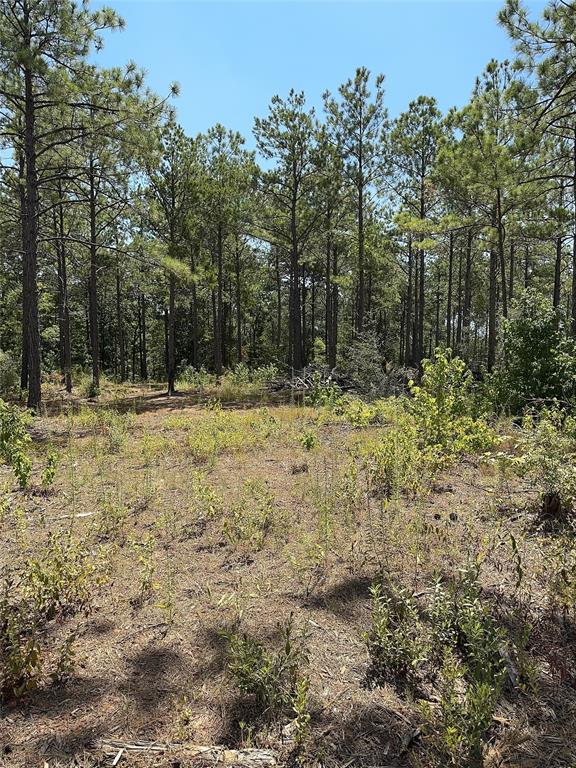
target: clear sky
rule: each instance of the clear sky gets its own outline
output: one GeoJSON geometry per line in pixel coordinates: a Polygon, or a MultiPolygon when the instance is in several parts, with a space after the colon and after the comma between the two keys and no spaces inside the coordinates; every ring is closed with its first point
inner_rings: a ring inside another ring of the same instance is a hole
{"type": "MultiPolygon", "coordinates": [[[[357,66],[366,66],[374,73],[385,73],[387,104],[391,117],[405,109],[410,101],[421,94],[434,96],[443,110],[467,102],[476,77],[492,57],[503,59],[512,55],[512,44],[495,19],[502,3],[491,0],[370,0],[361,1],[323,0],[312,2],[304,0],[279,0],[194,2],[190,0],[108,0],[105,4],[114,7],[127,23],[126,31],[107,36],[105,49],[97,58],[104,66],[121,64],[131,59],[147,70],[149,85],[160,94],[167,93],[171,82],[178,81],[182,92],[175,102],[181,124],[192,136],[218,122],[245,135],[250,145],[253,116],[265,116],[270,98],[276,93],[285,96],[291,87],[305,92],[310,104],[320,109],[322,92],[327,88],[336,92],[338,85],[353,75],[357,66]]],[[[544,3],[532,0],[528,6],[538,12],[544,3]]]]}

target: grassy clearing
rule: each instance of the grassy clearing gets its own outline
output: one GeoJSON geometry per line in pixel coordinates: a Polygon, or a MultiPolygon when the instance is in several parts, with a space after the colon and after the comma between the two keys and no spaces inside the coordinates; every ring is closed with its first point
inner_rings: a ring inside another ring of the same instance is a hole
{"type": "MultiPolygon", "coordinates": [[[[23,490],[10,466],[3,468],[1,556],[5,579],[2,601],[2,738],[11,766],[48,765],[99,765],[98,738],[272,748],[280,764],[433,766],[574,765],[573,727],[576,716],[573,639],[576,572],[571,522],[574,433],[572,422],[552,416],[519,428],[505,422],[491,426],[461,410],[461,402],[430,398],[431,384],[423,395],[368,405],[348,399],[307,406],[199,407],[184,400],[135,413],[124,407],[82,408],[76,413],[45,418],[34,425],[31,474],[23,490]]],[[[127,765],[167,765],[168,756],[134,756],[124,759],[127,765]]]]}

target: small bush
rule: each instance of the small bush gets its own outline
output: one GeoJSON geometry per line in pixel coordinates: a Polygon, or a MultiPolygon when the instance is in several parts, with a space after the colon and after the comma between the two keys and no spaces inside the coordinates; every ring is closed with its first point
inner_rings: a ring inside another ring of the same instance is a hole
{"type": "Polygon", "coordinates": [[[440,700],[436,711],[427,703],[421,706],[427,721],[428,734],[440,757],[440,765],[444,766],[448,764],[457,768],[481,768],[483,745],[486,732],[491,725],[495,701],[495,691],[488,683],[475,681],[467,683],[465,668],[450,650],[445,650],[441,676],[440,700]]]}
{"type": "Polygon", "coordinates": [[[539,491],[541,509],[545,516],[556,518],[562,513],[569,513],[573,511],[576,499],[576,419],[556,409],[544,409],[537,417],[529,415],[524,418],[517,446],[519,457],[514,463],[516,470],[535,484],[539,491]]]}
{"type": "Polygon", "coordinates": [[[472,387],[473,383],[472,376],[463,360],[452,356],[451,350],[443,350],[437,349],[433,359],[423,361],[423,374],[420,386],[410,385],[412,397],[409,408],[415,419],[420,439],[424,445],[437,451],[440,459],[463,454],[486,452],[494,445],[495,435],[483,419],[475,417],[473,413],[474,400],[472,387]]]}
{"type": "Polygon", "coordinates": [[[20,377],[17,363],[10,353],[0,350],[0,396],[10,396],[15,394],[19,391],[20,377]]]}
{"type": "Polygon", "coordinates": [[[241,693],[252,696],[259,711],[274,717],[293,711],[300,719],[300,725],[304,726],[304,705],[307,694],[307,685],[304,691],[301,668],[307,661],[307,653],[303,637],[295,638],[292,616],[284,626],[280,627],[282,641],[281,646],[277,651],[269,650],[248,635],[233,631],[225,633],[228,649],[227,671],[241,693]]]}
{"type": "Polygon", "coordinates": [[[262,482],[249,479],[244,482],[242,494],[233,506],[224,522],[224,533],[229,540],[231,544],[235,546],[242,542],[246,543],[253,549],[258,550],[262,549],[266,535],[273,522],[273,508],[274,498],[262,482]]]}
{"type": "Polygon", "coordinates": [[[27,452],[28,446],[31,440],[27,427],[30,419],[26,412],[22,412],[15,406],[11,406],[0,399],[0,460],[9,465],[22,488],[27,488],[32,470],[32,462],[27,452]]]}
{"type": "Polygon", "coordinates": [[[522,412],[525,408],[555,400],[571,400],[576,393],[576,348],[566,331],[561,313],[553,307],[551,301],[528,288],[512,304],[509,318],[503,321],[503,345],[501,362],[494,374],[487,379],[486,394],[496,407],[505,409],[516,414],[522,412]]]}
{"type": "Polygon", "coordinates": [[[370,665],[367,676],[370,683],[379,684],[385,681],[396,682],[410,680],[419,665],[425,660],[426,650],[420,636],[421,631],[417,608],[411,595],[403,588],[394,588],[385,594],[381,584],[377,583],[371,587],[372,607],[370,631],[364,635],[370,657],[370,665]]]}
{"type": "MultiPolygon", "coordinates": [[[[99,582],[97,575],[98,564],[85,549],[67,539],[59,540],[54,536],[49,539],[47,546],[37,557],[27,560],[20,569],[10,569],[5,573],[2,593],[0,597],[0,701],[17,699],[36,687],[41,680],[46,663],[46,636],[42,629],[49,622],[80,611],[87,612],[90,607],[94,588],[99,582]]],[[[62,680],[69,673],[73,660],[72,640],[70,635],[64,642],[57,657],[56,670],[52,673],[53,679],[62,680]]]]}

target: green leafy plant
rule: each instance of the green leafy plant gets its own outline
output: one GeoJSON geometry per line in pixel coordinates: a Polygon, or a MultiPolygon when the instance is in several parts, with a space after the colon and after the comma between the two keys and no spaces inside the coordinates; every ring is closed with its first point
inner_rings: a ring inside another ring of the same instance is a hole
{"type": "Polygon", "coordinates": [[[370,590],[372,600],[371,621],[371,628],[364,636],[370,657],[370,665],[367,676],[368,680],[371,684],[379,684],[385,681],[394,682],[404,682],[410,679],[418,667],[426,659],[426,649],[421,637],[421,627],[416,606],[410,593],[405,588],[395,587],[385,590],[381,583],[374,583],[370,590]]]}
{"type": "Polygon", "coordinates": [[[31,439],[27,429],[30,419],[28,412],[21,412],[16,406],[12,406],[0,399],[0,459],[11,467],[16,478],[21,488],[27,488],[32,470],[32,460],[28,454],[27,449],[31,439]]]}
{"type": "Polygon", "coordinates": [[[451,350],[437,349],[433,359],[423,361],[423,373],[420,387],[411,383],[410,390],[412,397],[409,408],[415,419],[420,439],[424,445],[437,451],[440,459],[461,454],[485,452],[493,446],[496,436],[483,419],[474,417],[473,412],[474,400],[472,386],[473,382],[471,373],[462,359],[453,356],[451,350]]]}
{"type": "Polygon", "coordinates": [[[50,450],[47,455],[46,464],[41,476],[42,484],[45,488],[49,488],[53,483],[55,478],[58,465],[60,461],[60,457],[58,451],[50,450]]]}
{"type": "Polygon", "coordinates": [[[244,482],[242,495],[231,508],[229,513],[224,522],[223,530],[230,543],[234,545],[244,542],[257,551],[262,549],[266,535],[273,522],[273,506],[274,500],[273,496],[261,481],[249,479],[244,482]]]}
{"type": "Polygon", "coordinates": [[[281,647],[277,650],[269,650],[252,638],[235,630],[224,633],[227,643],[227,667],[228,673],[241,693],[252,696],[259,710],[273,717],[290,712],[294,712],[297,706],[296,717],[300,716],[300,723],[304,727],[304,711],[308,688],[302,681],[301,668],[307,661],[307,653],[303,635],[295,638],[293,619],[291,615],[287,622],[279,627],[281,635],[281,647]]]}
{"type": "Polygon", "coordinates": [[[576,499],[576,419],[554,408],[545,408],[537,415],[528,415],[524,417],[517,444],[518,459],[514,465],[518,473],[532,480],[539,491],[541,510],[545,516],[557,518],[563,513],[569,513],[573,510],[576,499]]]}

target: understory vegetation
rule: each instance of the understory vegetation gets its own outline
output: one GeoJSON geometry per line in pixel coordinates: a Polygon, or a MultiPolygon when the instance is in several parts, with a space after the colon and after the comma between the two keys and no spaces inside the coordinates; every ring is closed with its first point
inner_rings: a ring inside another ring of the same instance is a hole
{"type": "MultiPolygon", "coordinates": [[[[60,708],[69,699],[91,738],[112,738],[112,720],[122,711],[124,724],[113,731],[126,742],[150,737],[176,752],[190,743],[218,744],[306,765],[374,764],[383,753],[405,766],[456,766],[537,765],[545,754],[540,735],[544,729],[555,748],[548,765],[568,766],[573,759],[574,685],[573,623],[576,612],[576,560],[574,542],[576,423],[565,401],[548,401],[514,419],[504,415],[490,379],[476,383],[463,360],[440,348],[402,395],[369,402],[318,376],[289,404],[270,404],[266,390],[245,390],[245,405],[217,400],[213,382],[196,379],[187,399],[155,405],[147,391],[125,400],[121,387],[100,405],[88,402],[33,423],[43,438],[31,442],[26,414],[2,405],[3,487],[2,504],[3,592],[0,602],[1,700],[12,726],[15,765],[26,765],[39,751],[59,760],[72,759],[78,748],[65,734],[48,737],[52,724],[74,728],[60,708]],[[99,717],[84,692],[96,680],[99,717]]],[[[99,760],[96,746],[85,759],[99,760]]]]}

